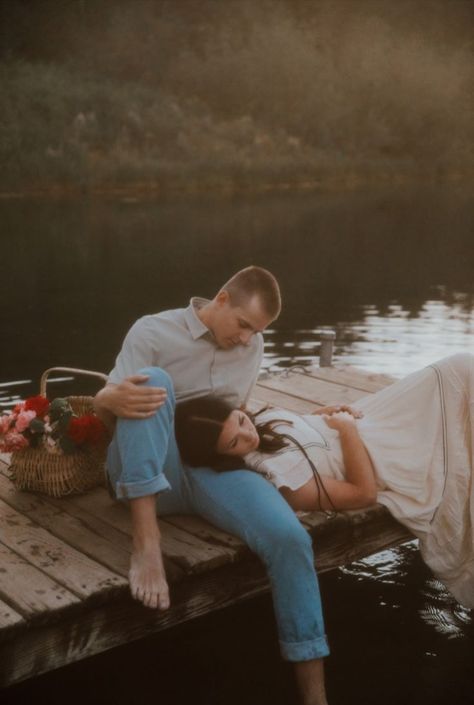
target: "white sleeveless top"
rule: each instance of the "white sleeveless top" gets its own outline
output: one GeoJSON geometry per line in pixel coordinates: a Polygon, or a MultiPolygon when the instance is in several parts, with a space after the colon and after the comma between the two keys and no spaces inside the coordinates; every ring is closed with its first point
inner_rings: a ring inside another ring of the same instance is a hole
{"type": "MultiPolygon", "coordinates": [[[[296,439],[303,447],[318,471],[323,476],[329,476],[340,480],[344,480],[344,466],[341,446],[338,431],[329,427],[320,415],[300,415],[281,409],[271,408],[258,414],[254,422],[258,424],[277,419],[281,419],[292,423],[276,423],[273,427],[276,432],[286,434],[296,439]]],[[[248,467],[262,474],[278,488],[284,486],[294,490],[302,486],[314,477],[312,469],[307,459],[297,445],[286,438],[287,446],[273,453],[265,453],[257,450],[245,455],[244,459],[248,467]]]]}

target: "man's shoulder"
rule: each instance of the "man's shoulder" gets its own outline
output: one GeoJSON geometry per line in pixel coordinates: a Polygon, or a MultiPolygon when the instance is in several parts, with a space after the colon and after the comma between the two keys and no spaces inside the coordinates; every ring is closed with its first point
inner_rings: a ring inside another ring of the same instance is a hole
{"type": "Polygon", "coordinates": [[[141,317],[134,323],[134,327],[139,327],[145,329],[149,329],[153,330],[170,324],[180,325],[185,323],[185,308],[178,308],[176,309],[171,309],[152,314],[147,314],[141,317]]]}

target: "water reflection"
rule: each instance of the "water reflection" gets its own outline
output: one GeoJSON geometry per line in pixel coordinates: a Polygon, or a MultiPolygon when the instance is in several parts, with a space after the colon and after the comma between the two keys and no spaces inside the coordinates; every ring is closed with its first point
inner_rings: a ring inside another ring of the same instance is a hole
{"type": "Polygon", "coordinates": [[[342,323],[337,326],[338,335],[337,358],[365,369],[382,372],[396,376],[407,374],[445,356],[464,350],[474,351],[474,307],[472,294],[458,293],[454,301],[447,299],[427,300],[415,316],[398,303],[391,303],[383,316],[373,304],[363,308],[363,316],[360,322],[342,323]]]}
{"type": "MultiPolygon", "coordinates": [[[[385,550],[338,569],[343,575],[353,577],[359,581],[375,583],[381,586],[378,603],[380,606],[395,609],[401,608],[405,602],[404,589],[410,581],[410,573],[413,568],[413,562],[419,558],[418,551],[418,542],[414,540],[408,542],[397,548],[385,550]],[[386,586],[399,587],[397,591],[385,590],[386,586]]],[[[426,626],[447,638],[461,638],[465,636],[467,627],[474,624],[473,612],[461,606],[456,601],[438,580],[428,576],[419,592],[419,598],[418,615],[426,626]]]]}
{"type": "Polygon", "coordinates": [[[473,624],[472,610],[468,610],[457,603],[438,580],[432,579],[426,581],[422,591],[426,603],[419,609],[419,613],[424,622],[431,627],[438,633],[447,638],[462,638],[466,631],[467,626],[473,624]]]}
{"type": "MultiPolygon", "coordinates": [[[[376,304],[360,305],[358,319],[334,321],[333,328],[336,332],[334,363],[351,364],[370,371],[384,373],[397,377],[410,373],[438,359],[463,350],[474,350],[474,298],[472,294],[457,292],[443,298],[429,299],[421,305],[416,313],[405,308],[398,302],[389,303],[382,312],[376,304]]],[[[271,329],[266,334],[264,367],[271,369],[296,364],[310,365],[318,362],[318,344],[320,330],[297,329],[292,331],[271,329]]]]}
{"type": "Polygon", "coordinates": [[[474,249],[472,243],[472,195],[460,189],[336,194],[278,195],[221,199],[202,198],[157,202],[50,201],[0,202],[1,241],[8,253],[0,280],[0,311],[3,341],[0,353],[2,381],[30,376],[35,379],[53,363],[100,370],[110,370],[125,331],[138,316],[186,304],[191,293],[211,297],[229,274],[251,262],[268,266],[280,280],[284,296],[284,310],[268,339],[267,354],[274,364],[314,359],[315,330],[335,327],[338,334],[337,354],[363,365],[401,364],[401,373],[415,350],[408,337],[427,332],[426,320],[433,320],[433,336],[437,324],[454,325],[455,336],[464,329],[463,347],[472,343],[474,249]],[[441,313],[433,308],[435,301],[445,308],[441,313]],[[404,328],[390,327],[403,320],[404,328]],[[382,358],[388,348],[391,360],[382,358]],[[399,346],[398,333],[405,335],[399,346]]]}
{"type": "Polygon", "coordinates": [[[398,585],[402,586],[406,578],[407,566],[410,558],[418,549],[418,542],[415,540],[406,543],[398,549],[394,550],[390,549],[379,552],[368,557],[354,562],[348,566],[341,568],[341,572],[346,575],[355,575],[362,578],[383,584],[398,585]]]}

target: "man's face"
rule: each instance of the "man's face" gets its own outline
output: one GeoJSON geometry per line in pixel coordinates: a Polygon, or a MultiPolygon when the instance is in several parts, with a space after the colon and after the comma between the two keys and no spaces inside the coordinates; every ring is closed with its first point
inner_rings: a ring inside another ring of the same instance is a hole
{"type": "Polygon", "coordinates": [[[214,314],[211,328],[218,346],[223,349],[230,349],[238,345],[248,345],[253,335],[258,332],[262,332],[273,320],[264,312],[257,295],[241,306],[231,306],[227,292],[220,292],[217,298],[217,306],[214,314]]]}

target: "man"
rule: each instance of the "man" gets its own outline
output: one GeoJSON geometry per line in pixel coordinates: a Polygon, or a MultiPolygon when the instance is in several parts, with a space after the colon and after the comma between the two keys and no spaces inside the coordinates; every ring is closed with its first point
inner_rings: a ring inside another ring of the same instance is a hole
{"type": "Polygon", "coordinates": [[[108,384],[96,397],[96,412],[108,423],[117,416],[115,432],[108,454],[108,473],[111,487],[117,498],[129,501],[133,528],[133,549],[129,576],[132,596],[148,607],[166,609],[169,605],[169,593],[162,559],[157,514],[197,513],[219,527],[242,538],[265,562],[270,580],[283,657],[295,663],[296,677],[305,705],[325,705],[325,697],[322,658],[328,654],[317,579],[314,568],[311,540],[288,505],[275,488],[262,477],[247,470],[217,473],[207,468],[184,471],[174,437],[173,419],[175,402],[212,393],[238,405],[246,404],[258,375],[263,354],[263,331],[280,313],[281,303],[278,283],[270,272],[258,267],[247,267],[233,276],[211,301],[194,298],[186,309],[178,309],[144,317],[135,323],[127,335],[108,384]]]}

